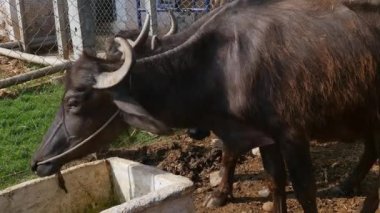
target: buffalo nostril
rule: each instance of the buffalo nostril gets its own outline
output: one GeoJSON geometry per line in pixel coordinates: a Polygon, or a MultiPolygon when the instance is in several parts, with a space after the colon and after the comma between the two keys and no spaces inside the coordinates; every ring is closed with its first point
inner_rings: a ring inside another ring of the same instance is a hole
{"type": "Polygon", "coordinates": [[[209,136],[210,135],[210,131],[208,130],[200,129],[197,128],[193,129],[188,129],[187,132],[188,136],[193,139],[197,140],[201,140],[209,136]]]}

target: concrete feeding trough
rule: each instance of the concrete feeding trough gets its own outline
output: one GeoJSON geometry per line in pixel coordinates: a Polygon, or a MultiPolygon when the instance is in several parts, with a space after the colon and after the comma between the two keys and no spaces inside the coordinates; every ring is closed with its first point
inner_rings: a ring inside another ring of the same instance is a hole
{"type": "Polygon", "coordinates": [[[0,212],[85,212],[168,212],[172,213],[183,212],[194,212],[194,209],[192,197],[193,183],[187,178],[171,174],[158,169],[135,162],[119,158],[108,158],[110,159],[96,161],[80,165],[67,169],[62,172],[68,192],[67,194],[58,186],[56,177],[52,176],[44,178],[40,178],[25,182],[15,186],[10,187],[0,192],[0,212]]]}

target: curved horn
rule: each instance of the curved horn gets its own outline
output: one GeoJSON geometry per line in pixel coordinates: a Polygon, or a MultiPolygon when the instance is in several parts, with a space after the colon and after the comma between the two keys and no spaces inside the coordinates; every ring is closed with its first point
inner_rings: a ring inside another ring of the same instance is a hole
{"type": "Polygon", "coordinates": [[[133,53],[132,48],[128,42],[123,39],[119,37],[115,38],[116,43],[120,44],[119,50],[123,53],[124,61],[124,62],[121,67],[117,70],[113,72],[103,72],[96,76],[95,75],[96,84],[92,86],[94,87],[92,88],[101,89],[105,89],[114,86],[120,82],[127,74],[131,67],[133,62],[134,62],[134,57],[133,53]]]}
{"type": "Polygon", "coordinates": [[[145,43],[147,39],[149,34],[150,22],[150,16],[147,12],[145,19],[143,27],[139,35],[136,39],[135,41],[128,40],[128,41],[132,47],[133,48],[135,48],[145,43]]]}
{"type": "Polygon", "coordinates": [[[157,46],[157,35],[153,35],[151,41],[151,50],[155,50],[156,44],[157,46]]]}
{"type": "Polygon", "coordinates": [[[174,34],[177,32],[177,22],[172,11],[170,9],[169,14],[171,22],[171,26],[170,30],[162,37],[166,37],[174,34]]]}

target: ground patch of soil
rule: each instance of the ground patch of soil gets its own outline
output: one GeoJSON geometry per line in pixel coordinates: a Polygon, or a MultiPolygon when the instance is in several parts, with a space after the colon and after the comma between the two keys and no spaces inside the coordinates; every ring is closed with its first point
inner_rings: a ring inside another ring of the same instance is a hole
{"type": "MultiPolygon", "coordinates": [[[[196,188],[193,194],[194,202],[197,212],[263,212],[262,207],[263,203],[271,200],[270,197],[266,198],[262,198],[258,196],[258,192],[267,186],[267,176],[262,167],[260,157],[248,153],[240,158],[236,171],[233,194],[234,198],[226,205],[220,208],[207,208],[203,207],[203,201],[206,195],[212,191],[209,182],[209,174],[214,171],[218,171],[221,157],[221,151],[214,148],[210,145],[211,137],[201,141],[194,141],[188,138],[183,134],[153,144],[137,147],[130,149],[112,149],[105,153],[102,157],[119,156],[157,167],[175,174],[185,176],[194,181],[196,188]]],[[[378,166],[374,166],[363,182],[360,190],[352,197],[344,197],[336,195],[329,191],[351,171],[358,161],[363,149],[362,143],[347,144],[334,142],[328,143],[312,143],[311,149],[318,188],[318,208],[320,212],[358,212],[367,193],[377,184],[376,179],[378,171],[378,166]]],[[[288,198],[287,203],[289,212],[303,212],[295,197],[290,184],[287,188],[288,194],[288,198]]]]}
{"type": "Polygon", "coordinates": [[[3,78],[4,78],[17,75],[23,73],[27,71],[27,69],[24,62],[20,60],[16,59],[14,59],[4,56],[0,56],[0,77],[3,78]]]}
{"type": "MultiPolygon", "coordinates": [[[[15,59],[8,57],[0,55],[0,79],[6,78],[7,77],[14,76],[18,74],[26,72],[27,70],[26,63],[21,60],[15,59]]],[[[0,36],[0,43],[5,42],[6,42],[5,38],[1,38],[0,36]]]]}

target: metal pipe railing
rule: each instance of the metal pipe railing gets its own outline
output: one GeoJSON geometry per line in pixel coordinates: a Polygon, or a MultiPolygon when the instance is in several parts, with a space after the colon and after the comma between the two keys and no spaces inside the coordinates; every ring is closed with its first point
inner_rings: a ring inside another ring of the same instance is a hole
{"type": "Polygon", "coordinates": [[[71,62],[66,62],[59,64],[39,69],[25,73],[15,76],[3,79],[0,80],[0,89],[23,83],[28,81],[37,79],[48,75],[53,74],[66,69],[70,66],[71,62]]]}
{"type": "Polygon", "coordinates": [[[44,65],[55,65],[60,64],[64,62],[68,62],[67,60],[50,57],[46,57],[30,54],[15,50],[12,50],[5,48],[0,47],[0,55],[2,55],[26,61],[44,65]]]}

